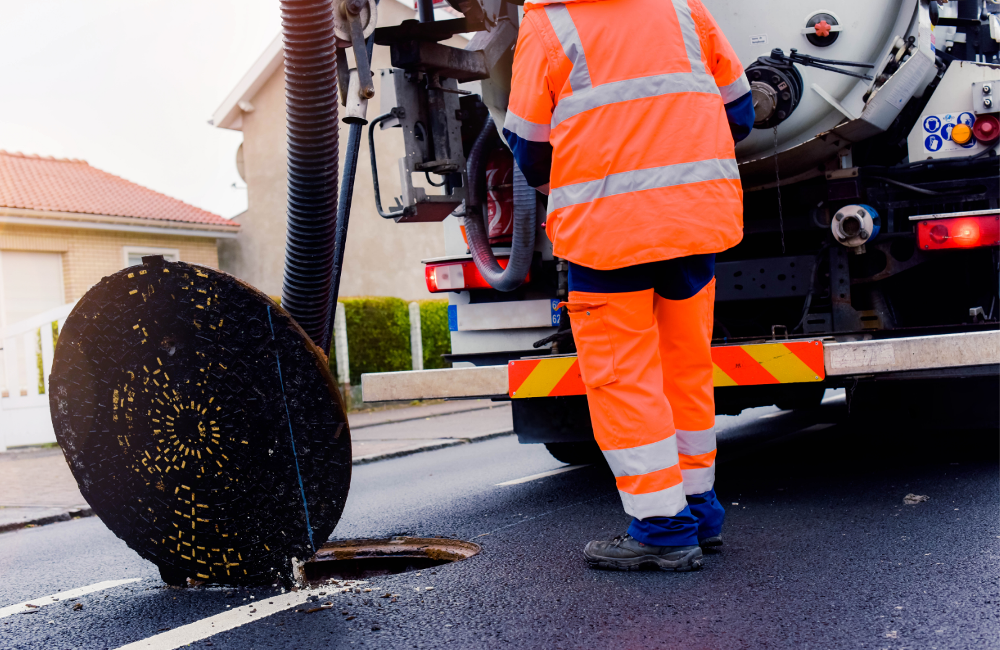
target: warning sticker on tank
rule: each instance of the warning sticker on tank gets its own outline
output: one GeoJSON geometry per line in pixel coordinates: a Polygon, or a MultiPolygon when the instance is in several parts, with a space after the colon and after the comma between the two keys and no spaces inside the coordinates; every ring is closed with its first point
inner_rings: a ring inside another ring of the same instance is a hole
{"type": "Polygon", "coordinates": [[[963,124],[971,128],[975,120],[975,116],[970,112],[962,112],[925,116],[922,123],[923,134],[923,144],[926,151],[931,153],[953,151],[958,151],[974,148],[978,141],[973,137],[966,144],[959,144],[952,139],[952,132],[956,125],[963,124]]]}

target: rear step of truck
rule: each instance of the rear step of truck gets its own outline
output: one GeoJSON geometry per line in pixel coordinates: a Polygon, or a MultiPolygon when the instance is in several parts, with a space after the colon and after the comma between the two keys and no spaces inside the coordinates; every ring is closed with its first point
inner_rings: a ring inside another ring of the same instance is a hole
{"type": "MultiPolygon", "coordinates": [[[[835,342],[828,340],[793,340],[742,345],[725,345],[712,347],[714,385],[718,387],[821,382],[828,378],[1000,364],[1000,330],[851,342],[835,342]]],[[[576,355],[527,358],[511,361],[506,366],[485,366],[432,370],[366,374],[361,377],[364,402],[449,398],[503,398],[518,399],[586,394],[576,355]]]]}

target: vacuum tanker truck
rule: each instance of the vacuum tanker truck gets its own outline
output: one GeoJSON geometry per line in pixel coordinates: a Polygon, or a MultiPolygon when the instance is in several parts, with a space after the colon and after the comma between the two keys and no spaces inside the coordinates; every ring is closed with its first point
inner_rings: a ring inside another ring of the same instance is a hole
{"type": "MultiPolygon", "coordinates": [[[[597,455],[569,322],[559,305],[567,296],[567,262],[555,257],[545,232],[546,198],[525,184],[497,127],[505,122],[515,44],[524,9],[510,0],[448,0],[457,18],[435,21],[432,0],[418,0],[419,20],[379,29],[377,0],[281,0],[286,80],[288,188],[286,259],[281,303],[218,270],[152,256],[99,282],[76,305],[59,333],[48,390],[54,431],[82,493],[101,520],[141,556],[155,563],[167,583],[251,584],[309,576],[301,561],[316,555],[341,517],[351,481],[350,425],[327,360],[353,192],[374,192],[379,216],[400,223],[441,222],[447,256],[423,262],[428,290],[449,297],[451,369],[365,375],[365,401],[482,398],[512,401],[514,426],[521,442],[542,443],[561,461],[586,462],[597,455]],[[377,138],[402,138],[406,154],[398,161],[401,196],[380,196],[374,143],[377,138]],[[366,139],[372,155],[374,187],[354,187],[358,153],[366,139]],[[369,61],[374,43],[390,47],[392,68],[372,72],[369,61]],[[342,176],[337,134],[344,121],[349,132],[342,176]],[[471,37],[464,50],[442,43],[457,33],[471,37]]],[[[722,414],[773,403],[784,409],[816,406],[827,387],[846,387],[853,411],[866,400],[917,403],[924,414],[979,404],[995,407],[1000,356],[1000,177],[998,173],[1000,4],[995,0],[822,0],[704,0],[740,56],[753,94],[756,128],[736,149],[745,202],[743,241],[718,256],[713,358],[717,411],[722,414]]],[[[686,142],[655,142],[648,146],[683,147],[686,142]]]]}
{"type": "MultiPolygon", "coordinates": [[[[1000,2],[976,0],[954,2],[833,0],[829,2],[704,0],[742,61],[752,90],[756,119],[754,131],[736,147],[745,201],[743,242],[716,257],[717,298],[713,339],[717,412],[728,414],[759,405],[799,408],[818,405],[826,388],[848,386],[851,399],[888,400],[928,389],[940,397],[982,390],[992,404],[998,371],[998,264],[1000,179],[997,165],[1000,2]]],[[[567,263],[553,256],[545,232],[546,196],[519,191],[511,154],[499,134],[477,139],[489,114],[497,126],[505,122],[515,38],[524,9],[503,0],[450,0],[464,18],[375,29],[374,42],[390,47],[394,68],[379,72],[381,115],[371,120],[369,139],[403,137],[407,154],[399,163],[403,192],[381,216],[400,222],[442,221],[447,256],[424,261],[427,290],[449,296],[451,369],[364,375],[364,401],[430,398],[489,398],[512,401],[515,431],[523,443],[544,443],[558,459],[577,463],[596,456],[571,330],[558,304],[566,299],[567,263]],[[449,35],[474,32],[464,51],[438,43],[449,35]],[[423,175],[437,188],[414,183],[423,175]]],[[[685,142],[662,142],[650,146],[683,147],[685,142]]]]}

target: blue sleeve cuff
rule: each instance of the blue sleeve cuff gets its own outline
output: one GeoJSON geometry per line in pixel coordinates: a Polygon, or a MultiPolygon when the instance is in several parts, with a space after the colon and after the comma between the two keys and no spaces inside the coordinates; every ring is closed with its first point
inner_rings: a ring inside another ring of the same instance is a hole
{"type": "Polygon", "coordinates": [[[547,142],[535,142],[521,138],[507,129],[503,129],[503,133],[518,165],[529,185],[536,188],[549,183],[553,150],[551,144],[547,142]]]}
{"type": "Polygon", "coordinates": [[[739,98],[724,105],[733,138],[735,142],[739,142],[747,137],[753,129],[755,118],[755,113],[751,93],[748,92],[739,98]]]}

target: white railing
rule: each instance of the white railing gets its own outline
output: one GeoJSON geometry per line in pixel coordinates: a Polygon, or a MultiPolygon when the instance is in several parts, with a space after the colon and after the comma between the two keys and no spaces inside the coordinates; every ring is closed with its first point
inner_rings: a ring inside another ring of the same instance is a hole
{"type": "Polygon", "coordinates": [[[50,418],[48,398],[48,382],[53,360],[55,341],[75,303],[69,303],[11,325],[0,331],[0,368],[0,452],[6,451],[7,447],[51,443],[56,441],[50,418]]]}

